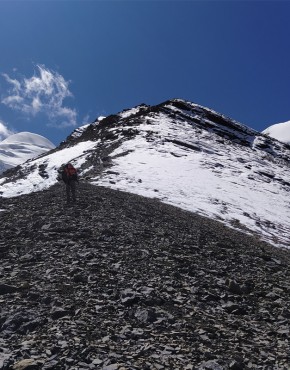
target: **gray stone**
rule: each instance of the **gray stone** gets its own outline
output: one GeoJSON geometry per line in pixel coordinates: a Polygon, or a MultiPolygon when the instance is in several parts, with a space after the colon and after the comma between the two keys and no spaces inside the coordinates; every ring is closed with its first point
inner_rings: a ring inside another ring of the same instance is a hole
{"type": "Polygon", "coordinates": [[[223,367],[216,362],[217,361],[210,361],[212,360],[204,362],[199,365],[198,370],[224,370],[224,367],[223,367]]]}
{"type": "Polygon", "coordinates": [[[14,364],[12,368],[14,369],[12,370],[36,370],[40,369],[40,367],[38,363],[33,359],[23,359],[14,364]]]}

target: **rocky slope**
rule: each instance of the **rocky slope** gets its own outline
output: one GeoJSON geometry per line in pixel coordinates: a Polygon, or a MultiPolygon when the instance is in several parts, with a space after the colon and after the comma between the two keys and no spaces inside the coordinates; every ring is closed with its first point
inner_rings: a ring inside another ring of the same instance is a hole
{"type": "Polygon", "coordinates": [[[229,228],[215,221],[152,200],[80,182],[78,203],[68,207],[64,202],[63,188],[57,184],[48,190],[14,198],[0,198],[1,239],[0,244],[1,261],[0,272],[0,369],[106,369],[212,369],[216,370],[263,369],[289,369],[290,358],[289,351],[290,287],[289,250],[278,249],[229,228]]]}
{"type": "Polygon", "coordinates": [[[49,188],[57,182],[59,168],[70,160],[78,169],[83,177],[93,184],[159,199],[165,203],[223,222],[228,225],[253,233],[259,234],[262,239],[277,246],[289,247],[290,219],[289,199],[290,183],[289,163],[290,159],[290,146],[258,132],[208,108],[178,99],[174,99],[155,106],[141,105],[77,129],[56,149],[5,173],[0,178],[0,196],[11,197],[49,188]]]}

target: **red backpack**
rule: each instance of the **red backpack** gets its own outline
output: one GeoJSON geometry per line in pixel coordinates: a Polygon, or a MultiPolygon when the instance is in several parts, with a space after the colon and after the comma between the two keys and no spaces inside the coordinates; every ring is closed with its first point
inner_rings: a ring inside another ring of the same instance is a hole
{"type": "Polygon", "coordinates": [[[71,180],[78,180],[77,171],[73,166],[73,165],[69,163],[70,164],[66,165],[64,169],[62,174],[62,178],[65,183],[67,183],[71,180]]]}
{"type": "Polygon", "coordinates": [[[69,164],[65,167],[65,171],[67,175],[70,179],[70,177],[75,177],[77,175],[77,171],[76,170],[73,166],[74,165],[69,164]]]}

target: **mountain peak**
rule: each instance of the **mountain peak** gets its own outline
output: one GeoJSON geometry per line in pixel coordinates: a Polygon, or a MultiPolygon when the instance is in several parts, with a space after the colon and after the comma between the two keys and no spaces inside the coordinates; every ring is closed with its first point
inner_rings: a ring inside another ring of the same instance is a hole
{"type": "Polygon", "coordinates": [[[8,197],[45,189],[57,183],[59,167],[70,160],[79,170],[81,177],[92,184],[129,192],[152,198],[219,221],[248,233],[253,233],[263,239],[276,245],[289,246],[289,222],[290,212],[287,199],[290,189],[290,178],[288,167],[290,156],[290,149],[287,145],[256,131],[213,110],[181,99],[172,99],[154,106],[142,104],[76,129],[54,152],[22,165],[20,169],[0,179],[0,190],[3,196],[8,197]]]}
{"type": "Polygon", "coordinates": [[[11,135],[1,142],[6,144],[11,143],[23,143],[27,144],[29,143],[38,146],[52,149],[55,148],[55,145],[45,137],[38,134],[33,133],[29,132],[20,132],[11,135]]]}

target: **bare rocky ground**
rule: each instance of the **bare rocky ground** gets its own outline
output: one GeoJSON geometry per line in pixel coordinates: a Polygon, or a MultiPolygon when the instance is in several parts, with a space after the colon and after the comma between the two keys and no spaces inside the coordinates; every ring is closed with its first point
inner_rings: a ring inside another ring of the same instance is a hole
{"type": "Polygon", "coordinates": [[[265,369],[290,369],[289,332],[290,308],[290,294],[289,250],[278,249],[210,220],[149,199],[80,183],[78,203],[67,206],[63,200],[63,188],[58,184],[50,190],[10,199],[0,199],[1,232],[0,251],[1,258],[0,277],[0,369],[79,369],[102,369],[106,370],[125,369],[210,369],[214,370],[265,369]]]}

